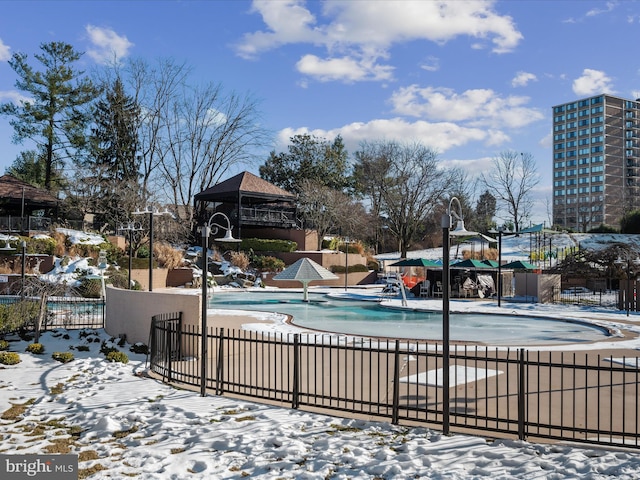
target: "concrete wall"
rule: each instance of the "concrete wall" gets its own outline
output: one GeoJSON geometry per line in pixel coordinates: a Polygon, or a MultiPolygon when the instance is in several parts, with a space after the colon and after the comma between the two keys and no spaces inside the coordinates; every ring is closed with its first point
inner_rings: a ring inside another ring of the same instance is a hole
{"type": "MultiPolygon", "coordinates": [[[[164,268],[153,268],[153,288],[163,288],[167,287],[168,269],[164,268]]],[[[133,268],[131,272],[131,276],[132,280],[138,281],[140,283],[142,290],[148,290],[149,284],[149,269],[137,269],[133,268]]]]}
{"type": "Polygon", "coordinates": [[[178,312],[183,312],[183,320],[185,324],[199,325],[201,308],[200,295],[190,294],[191,295],[180,294],[178,289],[174,293],[127,290],[106,286],[106,306],[105,329],[108,334],[114,336],[125,334],[128,342],[133,343],[141,342],[148,345],[152,316],[163,313],[178,312]]]}

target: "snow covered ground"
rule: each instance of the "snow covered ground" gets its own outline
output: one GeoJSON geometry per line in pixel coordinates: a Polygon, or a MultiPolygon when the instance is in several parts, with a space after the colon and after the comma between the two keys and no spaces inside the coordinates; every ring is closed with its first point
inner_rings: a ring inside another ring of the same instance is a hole
{"type": "Polygon", "coordinates": [[[107,362],[100,352],[101,342],[110,340],[103,331],[59,331],[46,333],[41,339],[47,350],[41,356],[25,353],[27,342],[16,338],[11,343],[11,350],[20,353],[21,363],[0,369],[0,412],[8,412],[13,405],[25,405],[25,411],[14,418],[3,414],[0,453],[41,454],[60,451],[59,445],[68,444],[69,451],[79,455],[81,478],[208,479],[228,478],[335,479],[401,479],[414,478],[447,479],[491,478],[554,479],[574,478],[589,479],[631,479],[640,477],[640,452],[564,445],[541,445],[513,440],[493,440],[463,435],[444,436],[436,430],[392,425],[388,423],[337,418],[216,396],[200,397],[197,392],[175,389],[145,375],[144,356],[130,352],[127,345],[120,348],[130,356],[129,364],[107,362]],[[52,352],[73,351],[76,360],[62,365],[51,358],[52,352]]]}
{"type": "MultiPolygon", "coordinates": [[[[633,479],[640,478],[640,452],[566,445],[546,445],[510,440],[495,440],[462,435],[443,436],[436,430],[392,425],[388,423],[338,418],[215,396],[201,397],[195,392],[173,388],[146,376],[145,357],[121,347],[131,358],[128,364],[107,362],[100,352],[101,342],[110,340],[104,331],[59,331],[45,333],[41,339],[46,349],[42,356],[25,353],[27,342],[13,337],[10,349],[20,353],[21,364],[0,367],[0,454],[43,454],[63,452],[66,444],[70,453],[79,454],[80,478],[202,479],[245,478],[270,479],[406,479],[410,478],[441,479],[633,479]],[[52,352],[72,351],[76,359],[63,365],[51,358],[52,352]]],[[[567,306],[562,313],[620,326],[626,319],[621,313],[567,306]]],[[[503,248],[504,260],[521,259],[526,256],[524,242],[506,239],[503,248]]],[[[528,314],[554,314],[550,306],[512,304],[502,308],[529,310],[528,314]]],[[[615,343],[620,347],[640,349],[638,340],[615,343]]],[[[567,245],[576,245],[576,236],[567,237],[567,245]]],[[[438,250],[433,249],[427,258],[437,258],[438,250]]],[[[411,256],[425,256],[425,252],[412,252],[411,256]]],[[[464,307],[452,301],[452,310],[464,307]]]]}

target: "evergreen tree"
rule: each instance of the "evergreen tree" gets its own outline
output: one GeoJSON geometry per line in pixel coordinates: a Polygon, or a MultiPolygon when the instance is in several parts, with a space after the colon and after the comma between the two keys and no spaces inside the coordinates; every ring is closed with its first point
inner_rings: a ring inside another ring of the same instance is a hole
{"type": "Polygon", "coordinates": [[[118,224],[126,222],[127,214],[138,202],[139,194],[138,181],[140,177],[140,166],[137,131],[140,119],[140,109],[133,98],[126,95],[122,81],[118,77],[105,92],[104,97],[97,102],[94,109],[94,125],[92,129],[90,145],[90,156],[83,164],[83,171],[92,173],[89,179],[85,177],[85,182],[93,182],[93,208],[95,213],[104,215],[106,223],[111,223],[115,229],[118,224]]]}
{"type": "Polygon", "coordinates": [[[348,155],[341,137],[337,136],[333,142],[310,135],[305,134],[291,137],[287,152],[278,153],[271,152],[269,159],[259,168],[260,176],[264,179],[292,193],[299,194],[303,180],[307,180],[338,191],[344,192],[350,187],[350,177],[347,171],[347,159],[348,155]]]}
{"type": "Polygon", "coordinates": [[[54,187],[55,168],[63,165],[65,159],[77,156],[85,145],[85,130],[88,123],[87,106],[97,95],[97,90],[89,79],[83,77],[84,72],[75,69],[74,65],[82,56],[72,46],[63,42],[51,42],[40,46],[42,53],[33,56],[43,66],[43,71],[38,71],[28,64],[26,54],[18,53],[14,54],[9,64],[19,77],[15,84],[18,89],[30,96],[30,100],[22,100],[19,104],[7,103],[0,105],[0,114],[12,117],[10,123],[14,129],[14,143],[22,143],[26,138],[34,141],[38,147],[38,156],[43,157],[45,174],[44,187],[50,190],[54,187]]]}

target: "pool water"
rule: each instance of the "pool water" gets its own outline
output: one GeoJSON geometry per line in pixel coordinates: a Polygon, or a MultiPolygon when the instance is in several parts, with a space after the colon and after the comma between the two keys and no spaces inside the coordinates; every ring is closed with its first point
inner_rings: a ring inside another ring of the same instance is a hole
{"type": "MultiPolygon", "coordinates": [[[[336,299],[323,295],[310,295],[310,302],[303,302],[296,293],[256,292],[246,292],[238,293],[224,292],[214,294],[209,304],[209,308],[274,312],[292,315],[292,324],[305,328],[351,335],[423,340],[442,340],[442,316],[440,312],[422,312],[381,307],[378,302],[336,299]]],[[[524,316],[450,313],[450,338],[454,341],[478,342],[497,346],[545,345],[592,342],[605,339],[607,332],[600,327],[579,323],[524,316]]]]}

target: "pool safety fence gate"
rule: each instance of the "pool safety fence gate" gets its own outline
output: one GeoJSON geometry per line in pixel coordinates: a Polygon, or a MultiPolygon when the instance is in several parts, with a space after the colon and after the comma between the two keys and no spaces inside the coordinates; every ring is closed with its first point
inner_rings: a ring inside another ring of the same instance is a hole
{"type": "MultiPolygon", "coordinates": [[[[46,300],[46,314],[44,323],[41,327],[43,331],[59,328],[74,329],[91,328],[100,329],[104,328],[105,320],[105,303],[103,299],[96,299],[80,297],[51,297],[46,300]]],[[[0,305],[13,305],[15,309],[24,308],[29,316],[37,315],[41,301],[41,297],[24,297],[13,295],[9,296],[1,295],[0,300],[0,305]]]]}
{"type": "MultiPolygon", "coordinates": [[[[213,332],[210,328],[206,336],[209,351],[206,384],[208,390],[219,395],[229,394],[274,402],[291,407],[346,413],[389,420],[393,423],[443,425],[442,349],[439,345],[408,341],[359,339],[332,335],[274,334],[218,329],[213,332]]],[[[545,439],[640,448],[638,391],[640,380],[638,358],[606,358],[593,353],[544,352],[456,345],[450,351],[450,429],[459,432],[481,431],[483,435],[545,439]]],[[[180,318],[168,318],[152,321],[150,369],[169,381],[201,387],[199,358],[201,335],[197,325],[183,325],[180,318]]]]}

